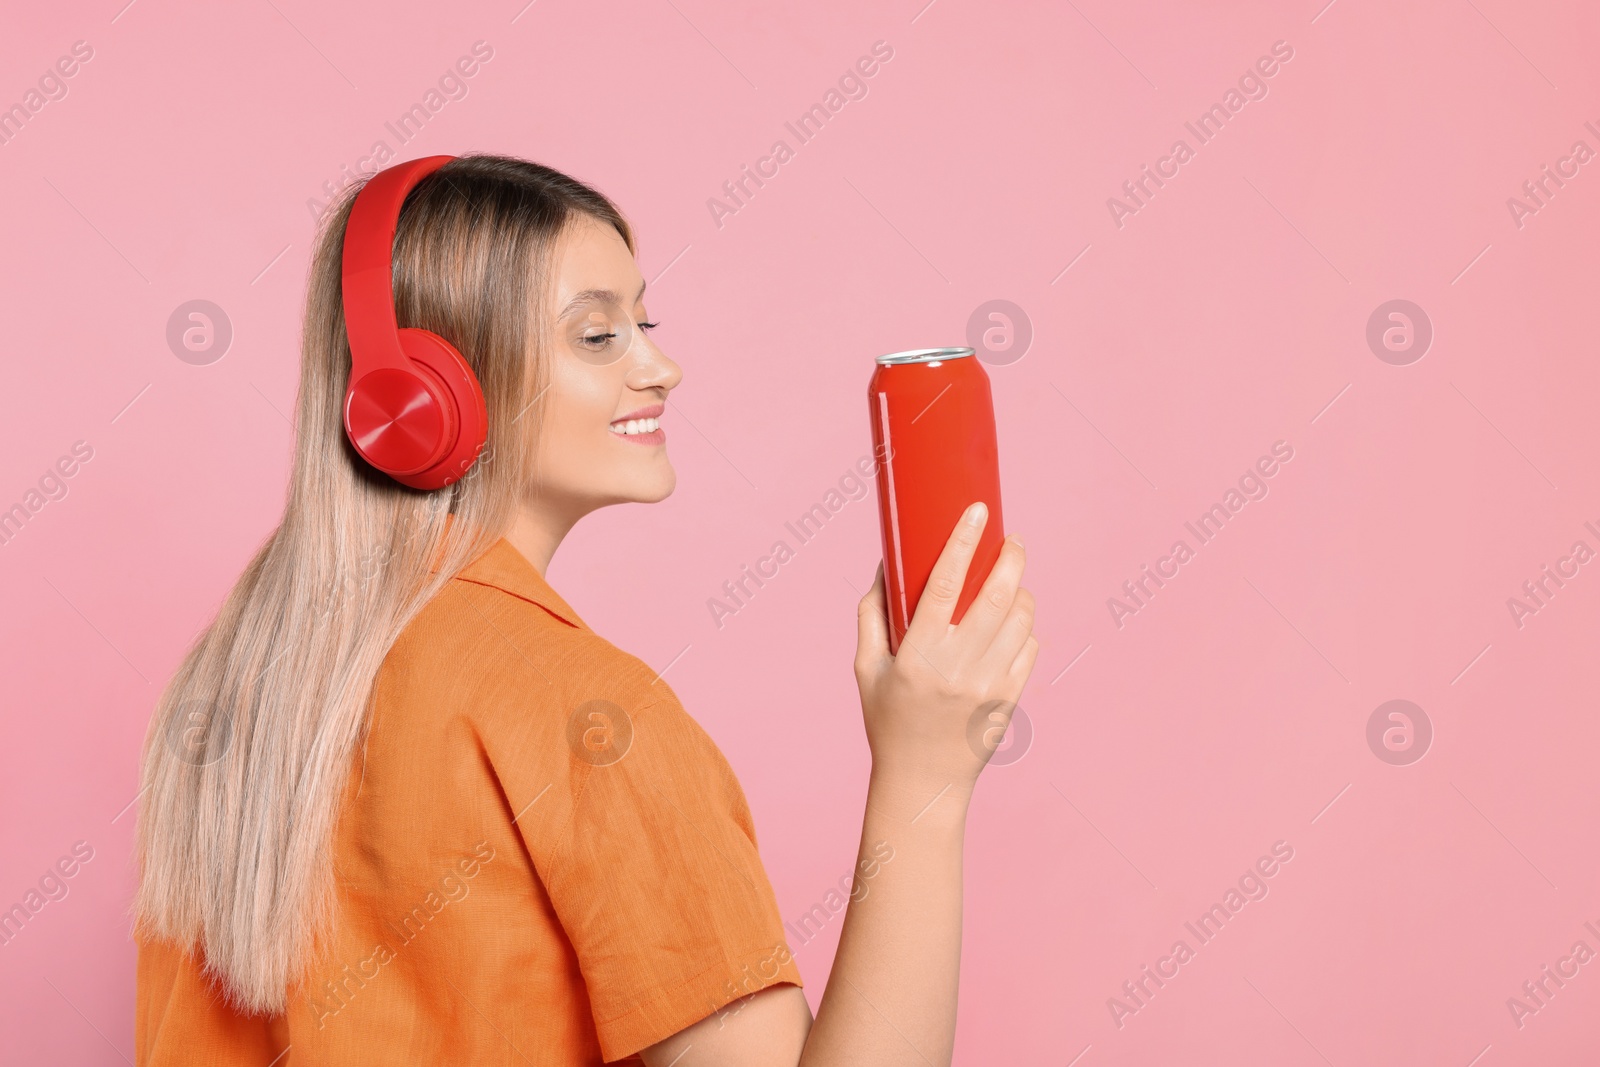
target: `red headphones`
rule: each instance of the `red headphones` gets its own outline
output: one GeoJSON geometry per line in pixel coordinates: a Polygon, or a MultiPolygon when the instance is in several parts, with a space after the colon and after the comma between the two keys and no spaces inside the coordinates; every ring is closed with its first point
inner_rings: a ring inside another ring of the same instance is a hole
{"type": "Polygon", "coordinates": [[[467,362],[450,342],[425,329],[398,329],[392,290],[392,250],[398,218],[407,194],[417,183],[455,157],[440,154],[399,164],[375,174],[360,191],[350,213],[343,243],[342,286],[344,316],[352,363],[343,412],[344,427],[352,444],[365,461],[402,484],[419,489],[440,489],[460,479],[477,459],[487,437],[487,413],[482,388],[467,362]]]}

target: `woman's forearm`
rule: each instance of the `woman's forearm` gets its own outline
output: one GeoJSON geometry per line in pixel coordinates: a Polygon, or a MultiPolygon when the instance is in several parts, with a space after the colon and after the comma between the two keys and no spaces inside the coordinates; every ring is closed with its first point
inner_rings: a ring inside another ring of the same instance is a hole
{"type": "Polygon", "coordinates": [[[735,1012],[718,1013],[642,1051],[648,1067],[939,1067],[951,1063],[959,986],[964,832],[971,791],[990,754],[973,745],[972,726],[987,720],[986,742],[1006,726],[1038,655],[1038,641],[1031,636],[1033,599],[1019,584],[1024,559],[1020,540],[1009,538],[961,623],[952,623],[953,610],[987,514],[981,502],[968,508],[930,576],[897,657],[889,651],[883,568],[858,606],[858,650],[854,665],[873,762],[855,880],[834,963],[814,1020],[803,992],[789,984],[742,997],[735,1012]],[[742,1025],[724,1026],[723,1014],[743,1014],[742,1025]]]}
{"type": "Polygon", "coordinates": [[[965,785],[905,778],[875,771],[869,786],[855,886],[828,983],[804,1049],[799,1067],[841,1067],[869,1063],[883,1067],[938,1067],[951,1062],[959,980],[962,915],[963,841],[969,796],[965,785]]]}

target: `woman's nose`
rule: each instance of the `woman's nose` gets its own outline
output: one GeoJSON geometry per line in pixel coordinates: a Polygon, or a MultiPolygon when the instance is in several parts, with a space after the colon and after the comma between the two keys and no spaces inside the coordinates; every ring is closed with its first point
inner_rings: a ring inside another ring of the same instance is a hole
{"type": "Polygon", "coordinates": [[[669,390],[681,382],[682,372],[680,366],[666,356],[653,342],[646,339],[642,346],[643,354],[638,358],[630,375],[630,385],[638,389],[661,387],[669,390]]]}

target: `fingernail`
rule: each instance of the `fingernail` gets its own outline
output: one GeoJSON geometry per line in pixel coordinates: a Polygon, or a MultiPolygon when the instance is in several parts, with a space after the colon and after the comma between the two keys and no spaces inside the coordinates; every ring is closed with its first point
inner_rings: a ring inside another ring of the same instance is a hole
{"type": "Polygon", "coordinates": [[[986,506],[981,500],[971,505],[967,510],[964,517],[966,523],[973,526],[977,526],[981,522],[987,511],[986,506]]]}
{"type": "Polygon", "coordinates": [[[1018,547],[1025,548],[1023,540],[1019,535],[1013,534],[1009,537],[1018,547]]]}

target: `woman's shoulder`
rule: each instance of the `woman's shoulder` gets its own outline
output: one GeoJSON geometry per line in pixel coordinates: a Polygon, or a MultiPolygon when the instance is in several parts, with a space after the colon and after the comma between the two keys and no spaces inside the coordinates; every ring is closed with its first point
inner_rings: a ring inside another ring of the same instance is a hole
{"type": "Polygon", "coordinates": [[[664,727],[702,734],[665,681],[647,663],[590,629],[576,612],[510,543],[502,540],[452,578],[404,630],[386,658],[378,680],[379,700],[421,701],[435,712],[452,708],[486,730],[525,732],[535,725],[576,729],[615,708],[613,717],[634,716],[651,709],[664,727]]]}
{"type": "Polygon", "coordinates": [[[745,838],[754,839],[747,804],[727,759],[659,672],[590,629],[515,550],[503,544],[453,578],[403,634],[379,673],[366,771],[370,785],[375,760],[385,781],[400,767],[411,777],[445,776],[460,785],[490,779],[536,857],[560,854],[599,823],[642,848],[653,838],[648,826],[675,813],[698,825],[723,820],[745,838]],[[645,820],[624,834],[617,820],[645,820]]]}

